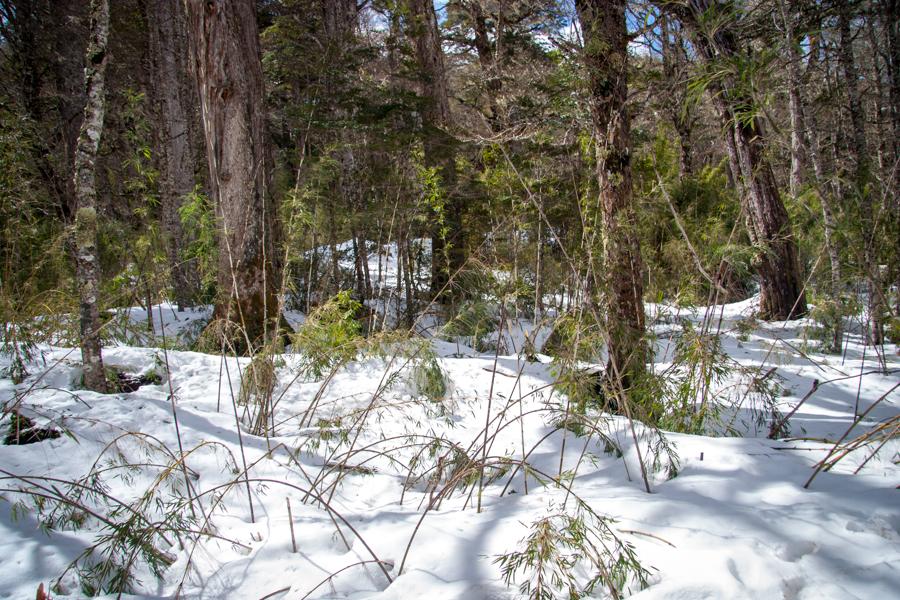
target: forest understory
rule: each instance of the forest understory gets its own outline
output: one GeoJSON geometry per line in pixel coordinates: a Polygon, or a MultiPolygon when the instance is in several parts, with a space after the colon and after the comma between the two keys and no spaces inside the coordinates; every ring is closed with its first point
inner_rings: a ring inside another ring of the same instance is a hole
{"type": "Polygon", "coordinates": [[[357,599],[733,598],[798,600],[892,598],[900,585],[900,1],[873,0],[0,0],[0,490],[0,598],[357,599]]]}

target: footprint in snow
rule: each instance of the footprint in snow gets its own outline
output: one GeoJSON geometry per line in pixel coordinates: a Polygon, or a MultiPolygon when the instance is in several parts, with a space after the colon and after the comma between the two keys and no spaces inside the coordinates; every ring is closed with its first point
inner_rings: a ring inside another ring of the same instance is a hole
{"type": "Polygon", "coordinates": [[[809,541],[800,541],[798,542],[791,542],[784,544],[777,550],[776,555],[782,560],[789,562],[796,562],[805,556],[814,553],[818,550],[818,545],[809,541]]]}
{"type": "Polygon", "coordinates": [[[899,539],[898,531],[886,520],[879,517],[873,517],[865,521],[849,521],[846,525],[846,529],[851,532],[860,533],[873,533],[889,541],[895,541],[899,539]]]}
{"type": "Polygon", "coordinates": [[[799,597],[802,590],[805,586],[805,580],[801,577],[793,577],[793,578],[782,580],[781,585],[783,600],[797,600],[799,597]]]}

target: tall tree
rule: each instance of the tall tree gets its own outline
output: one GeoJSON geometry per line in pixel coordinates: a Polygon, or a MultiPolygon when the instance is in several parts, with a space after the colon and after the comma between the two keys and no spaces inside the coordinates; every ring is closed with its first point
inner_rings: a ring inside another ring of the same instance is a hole
{"type": "Polygon", "coordinates": [[[279,307],[275,291],[278,280],[275,247],[274,205],[271,190],[272,165],[265,121],[264,90],[255,6],[253,0],[185,0],[195,76],[200,94],[202,120],[206,143],[211,190],[220,229],[219,236],[218,296],[214,311],[214,319],[239,324],[241,333],[232,339],[238,350],[248,352],[274,334],[278,326],[279,307]]]}
{"type": "Polygon", "coordinates": [[[602,279],[600,314],[605,315],[608,338],[608,375],[617,389],[627,388],[645,368],[644,319],[642,265],[633,200],[630,142],[630,123],[627,108],[628,36],[624,0],[575,0],[584,40],[583,58],[588,74],[588,94],[596,153],[596,175],[599,187],[599,203],[603,240],[603,275],[592,274],[602,279]]]}
{"type": "Polygon", "coordinates": [[[733,174],[740,185],[749,236],[757,250],[754,265],[760,281],[760,316],[769,320],[782,320],[802,316],[807,310],[803,278],[801,273],[797,247],[786,210],[779,194],[773,170],[768,157],[767,137],[760,118],[755,112],[756,104],[751,93],[740,80],[742,49],[733,26],[740,11],[732,0],[694,0],[686,4],[664,0],[659,5],[682,22],[692,33],[694,45],[702,61],[714,75],[708,78],[711,95],[722,124],[722,131],[733,174]],[[712,69],[716,65],[727,68],[712,69]]]}
{"type": "MultiPolygon", "coordinates": [[[[807,75],[800,70],[803,62],[801,48],[805,33],[800,29],[803,22],[799,2],[795,0],[779,0],[779,5],[787,73],[788,106],[790,119],[790,170],[789,187],[792,198],[798,198],[807,179],[807,167],[812,166],[812,180],[818,193],[822,209],[824,241],[830,264],[831,296],[835,302],[840,302],[844,289],[841,272],[840,255],[836,240],[837,228],[834,203],[837,195],[824,179],[817,136],[809,134],[810,127],[807,122],[807,95],[803,93],[807,75]]],[[[831,345],[832,349],[841,349],[843,342],[843,327],[841,319],[837,319],[833,327],[831,345]]],[[[814,38],[810,38],[809,68],[817,63],[818,44],[814,38]]]]}
{"type": "Polygon", "coordinates": [[[90,10],[90,38],[86,53],[85,66],[85,89],[87,101],[76,149],[74,167],[74,190],[76,202],[75,227],[76,278],[80,291],[80,318],[81,348],[83,363],[84,385],[89,389],[106,393],[107,385],[103,366],[99,331],[100,325],[98,303],[100,271],[97,240],[97,222],[95,170],[97,154],[105,116],[105,73],[108,60],[107,47],[109,28],[109,6],[107,0],[92,0],[90,10]]]}
{"type": "Polygon", "coordinates": [[[437,215],[432,232],[432,292],[436,294],[445,288],[451,275],[455,273],[463,266],[465,259],[462,219],[463,205],[457,189],[456,156],[456,142],[448,130],[451,124],[448,83],[441,37],[433,2],[429,0],[406,0],[409,15],[408,34],[413,40],[419,74],[421,94],[423,98],[422,117],[424,156],[425,166],[435,170],[440,179],[438,194],[442,196],[435,206],[437,215]]]}
{"type": "Polygon", "coordinates": [[[863,247],[863,267],[868,289],[869,336],[873,344],[880,344],[883,340],[883,322],[882,313],[884,309],[878,266],[875,250],[875,234],[872,193],[870,182],[872,166],[869,154],[864,111],[862,97],[859,87],[859,73],[853,47],[853,31],[851,25],[853,7],[844,3],[838,9],[839,59],[843,77],[843,87],[846,92],[847,106],[851,125],[850,140],[853,168],[851,175],[860,210],[863,247]]]}
{"type": "Polygon", "coordinates": [[[178,212],[186,196],[192,193],[195,183],[194,145],[196,133],[194,114],[196,103],[196,86],[190,81],[188,65],[188,44],[184,9],[179,3],[168,0],[148,0],[145,5],[149,30],[151,69],[151,93],[156,121],[159,125],[154,134],[156,161],[160,175],[160,195],[163,229],[166,235],[166,246],[174,299],[180,310],[192,303],[196,289],[196,277],[191,265],[183,260],[182,251],[185,246],[185,236],[178,212]]]}

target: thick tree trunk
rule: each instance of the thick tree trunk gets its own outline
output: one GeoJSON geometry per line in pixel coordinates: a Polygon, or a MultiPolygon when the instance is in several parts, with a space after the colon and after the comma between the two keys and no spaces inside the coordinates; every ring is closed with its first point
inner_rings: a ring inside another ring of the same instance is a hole
{"type": "Polygon", "coordinates": [[[107,47],[109,27],[109,6],[107,0],[91,0],[90,38],[86,53],[85,76],[85,87],[87,100],[75,154],[74,171],[74,188],[76,204],[75,230],[76,278],[80,291],[80,326],[84,381],[85,388],[105,393],[107,386],[103,365],[99,332],[100,326],[98,302],[100,270],[97,241],[97,222],[95,174],[96,159],[103,128],[105,112],[105,74],[107,62],[107,47]]]}
{"type": "MultiPolygon", "coordinates": [[[[766,138],[760,119],[738,114],[754,104],[753,99],[727,78],[711,82],[709,88],[721,119],[731,166],[743,200],[751,240],[758,250],[754,265],[760,280],[760,316],[767,320],[781,320],[803,316],[807,308],[796,243],[792,233],[787,213],[779,195],[772,168],[766,153],[766,138]]],[[[739,55],[738,42],[727,23],[710,17],[710,13],[720,9],[725,16],[734,8],[731,3],[717,4],[710,0],[695,0],[688,5],[661,3],[662,8],[669,11],[693,32],[694,44],[703,62],[712,63],[719,59],[729,60],[739,55]],[[707,23],[716,22],[715,30],[707,30],[707,23]]]]}
{"type": "Polygon", "coordinates": [[[432,232],[432,268],[431,289],[433,294],[452,292],[446,289],[450,276],[458,271],[465,263],[464,234],[462,227],[462,202],[457,190],[457,178],[455,160],[455,141],[447,131],[451,121],[447,80],[440,34],[433,3],[429,0],[407,0],[410,14],[409,34],[413,39],[421,80],[421,94],[426,99],[422,110],[424,155],[425,166],[436,169],[439,178],[440,192],[443,197],[442,208],[436,216],[432,232]]]}
{"type": "Polygon", "coordinates": [[[645,368],[646,348],[643,340],[644,320],[642,266],[632,194],[632,177],[629,146],[630,124],[626,108],[627,92],[628,42],[624,0],[576,0],[576,7],[584,38],[583,55],[589,78],[589,100],[596,147],[597,172],[603,241],[603,284],[600,314],[605,315],[608,338],[608,374],[617,389],[626,389],[645,368]]]}
{"type": "Polygon", "coordinates": [[[192,265],[183,261],[182,253],[188,241],[181,225],[179,210],[185,199],[194,190],[195,176],[194,145],[196,133],[193,108],[196,101],[196,89],[188,75],[188,45],[184,9],[180,4],[171,0],[146,0],[146,8],[150,42],[151,72],[151,89],[155,115],[159,126],[154,132],[157,165],[160,173],[160,197],[162,212],[162,226],[166,236],[166,247],[174,299],[180,311],[193,303],[197,287],[196,269],[192,265]]]}
{"type": "Polygon", "coordinates": [[[219,296],[214,311],[214,318],[236,323],[241,327],[240,339],[234,340],[239,351],[249,352],[275,335],[278,324],[278,305],[275,288],[278,278],[275,250],[274,202],[271,196],[271,160],[265,124],[264,90],[255,7],[251,0],[185,0],[193,58],[193,66],[199,90],[210,175],[210,186],[220,227],[218,280],[219,296]]]}

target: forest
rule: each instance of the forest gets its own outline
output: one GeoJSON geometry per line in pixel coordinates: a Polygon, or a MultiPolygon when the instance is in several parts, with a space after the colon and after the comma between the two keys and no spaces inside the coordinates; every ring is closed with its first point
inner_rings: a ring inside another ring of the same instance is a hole
{"type": "Polygon", "coordinates": [[[0,578],[11,597],[64,598],[489,598],[888,598],[900,588],[900,104],[900,0],[0,0],[0,236],[0,555],[17,564],[0,578]]]}

